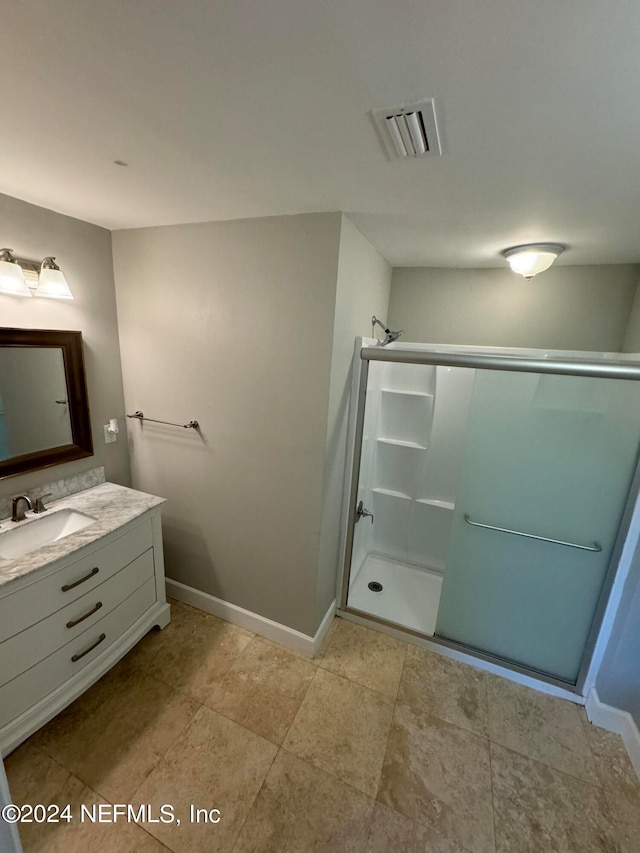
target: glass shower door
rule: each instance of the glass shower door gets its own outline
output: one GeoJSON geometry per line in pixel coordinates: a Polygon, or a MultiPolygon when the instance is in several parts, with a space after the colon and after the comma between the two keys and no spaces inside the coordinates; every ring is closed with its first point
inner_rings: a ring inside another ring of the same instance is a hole
{"type": "Polygon", "coordinates": [[[640,382],[561,375],[482,370],[476,372],[462,477],[457,498],[435,635],[571,683],[576,682],[636,464],[640,442],[640,382]]]}

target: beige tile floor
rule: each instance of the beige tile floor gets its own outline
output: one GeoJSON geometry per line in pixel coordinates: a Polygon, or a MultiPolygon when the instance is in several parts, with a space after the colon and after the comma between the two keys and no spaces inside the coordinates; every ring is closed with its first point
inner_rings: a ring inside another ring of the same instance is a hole
{"type": "Polygon", "coordinates": [[[25,852],[157,853],[163,851],[198,853],[331,853],[547,853],[640,853],[640,785],[619,738],[589,725],[579,708],[340,619],[335,620],[319,657],[314,662],[200,611],[173,602],[171,623],[163,632],[153,632],[95,686],[6,759],[6,769],[15,802],[71,804],[72,822],[53,825],[23,824],[21,831],[25,852]],[[171,805],[182,823],[80,823],[80,805],[149,804],[156,818],[162,805],[171,805]],[[219,824],[190,822],[189,807],[221,811],[219,824]]]}

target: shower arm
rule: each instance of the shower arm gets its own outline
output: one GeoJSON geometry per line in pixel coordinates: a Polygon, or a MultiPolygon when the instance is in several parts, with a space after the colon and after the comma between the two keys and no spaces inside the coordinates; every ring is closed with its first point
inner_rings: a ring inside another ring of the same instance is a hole
{"type": "Polygon", "coordinates": [[[371,320],[372,326],[372,332],[377,324],[381,329],[388,335],[392,334],[389,328],[386,327],[385,324],[374,315],[373,315],[371,320]]]}
{"type": "Polygon", "coordinates": [[[375,329],[375,325],[379,325],[382,330],[384,331],[386,336],[384,340],[379,343],[382,347],[397,340],[400,336],[404,334],[404,330],[393,331],[389,328],[373,314],[371,322],[372,324],[372,337],[375,329]]]}

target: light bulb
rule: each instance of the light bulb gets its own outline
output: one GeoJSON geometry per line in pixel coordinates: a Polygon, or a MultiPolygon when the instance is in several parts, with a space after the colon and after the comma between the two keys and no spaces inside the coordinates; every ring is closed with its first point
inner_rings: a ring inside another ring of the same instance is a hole
{"type": "Polygon", "coordinates": [[[36,296],[59,299],[70,300],[74,299],[63,273],[57,265],[53,257],[48,257],[43,260],[40,271],[38,286],[35,293],[36,296]]]}
{"type": "Polygon", "coordinates": [[[2,249],[0,252],[0,292],[9,295],[25,297],[31,297],[31,293],[25,281],[22,269],[13,258],[9,249],[2,249]]]}
{"type": "Polygon", "coordinates": [[[548,269],[559,255],[564,251],[564,246],[556,244],[530,244],[510,248],[504,251],[503,255],[513,271],[521,275],[527,280],[548,269]]]}

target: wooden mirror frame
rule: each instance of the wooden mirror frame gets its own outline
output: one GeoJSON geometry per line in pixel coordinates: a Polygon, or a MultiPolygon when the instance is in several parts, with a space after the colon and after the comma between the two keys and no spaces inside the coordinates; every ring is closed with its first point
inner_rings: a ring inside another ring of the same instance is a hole
{"type": "Polygon", "coordinates": [[[72,439],[72,443],[42,450],[0,461],[0,479],[75,460],[93,455],[93,448],[84,363],[82,335],[81,331],[51,330],[33,330],[13,328],[0,328],[0,347],[33,347],[62,348],[72,439]]]}

